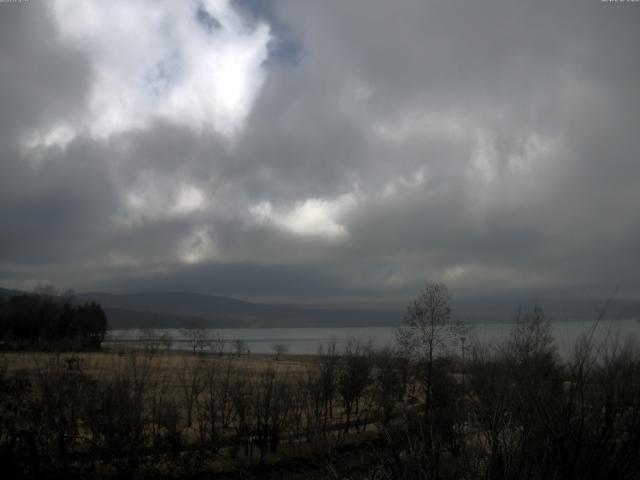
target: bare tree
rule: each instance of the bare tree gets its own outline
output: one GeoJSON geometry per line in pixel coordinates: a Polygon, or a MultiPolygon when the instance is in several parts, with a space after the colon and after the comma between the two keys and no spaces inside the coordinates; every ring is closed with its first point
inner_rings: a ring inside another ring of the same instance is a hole
{"type": "Polygon", "coordinates": [[[233,345],[236,355],[240,356],[248,350],[246,343],[243,339],[238,339],[234,340],[233,345]]]}
{"type": "Polygon", "coordinates": [[[323,416],[323,421],[322,428],[323,434],[326,434],[329,419],[333,417],[333,404],[336,393],[338,380],[338,369],[339,357],[336,352],[336,342],[332,339],[326,346],[326,348],[321,345],[318,353],[319,365],[319,373],[318,384],[320,388],[320,398],[323,416]]]}
{"type": "Polygon", "coordinates": [[[405,373],[403,367],[405,362],[390,349],[385,349],[375,353],[373,358],[373,362],[376,368],[374,378],[373,396],[381,418],[382,425],[387,426],[391,420],[395,407],[404,397],[406,389],[405,373]]]}
{"type": "Polygon", "coordinates": [[[173,343],[173,339],[170,334],[169,334],[165,332],[159,337],[159,341],[160,343],[167,352],[170,351],[173,343]]]}
{"type": "MultiPolygon", "coordinates": [[[[443,352],[455,336],[455,332],[451,324],[451,309],[450,304],[451,296],[445,283],[433,282],[426,285],[415,300],[409,305],[404,321],[404,325],[399,328],[397,334],[397,341],[409,358],[416,360],[420,378],[424,391],[424,407],[422,435],[428,460],[429,478],[437,478],[439,474],[440,463],[441,441],[438,434],[440,420],[436,412],[434,397],[434,386],[437,382],[443,393],[449,390],[445,372],[435,366],[437,353],[443,352]]],[[[438,409],[442,402],[438,401],[438,409]]]]}
{"type": "Polygon", "coordinates": [[[156,331],[152,328],[141,328],[139,331],[139,340],[144,350],[146,350],[155,353],[159,351],[161,344],[156,331]]]}
{"type": "Polygon", "coordinates": [[[183,397],[186,414],[186,421],[187,427],[191,427],[193,418],[193,410],[197,403],[199,397],[205,388],[204,381],[204,369],[201,361],[193,365],[188,358],[183,358],[183,364],[178,373],[178,378],[183,397]]]}
{"type": "Polygon", "coordinates": [[[224,336],[219,332],[215,332],[210,340],[210,344],[209,345],[212,350],[218,355],[222,356],[226,345],[226,340],[224,336]]]}
{"type": "Polygon", "coordinates": [[[295,438],[300,438],[302,434],[305,421],[305,419],[311,418],[310,412],[311,394],[311,389],[309,388],[308,377],[303,374],[298,376],[294,376],[289,386],[289,397],[290,407],[288,413],[288,423],[295,438]]]}
{"type": "Polygon", "coordinates": [[[210,362],[205,373],[203,399],[198,405],[199,411],[198,419],[199,423],[200,438],[203,443],[208,444],[213,451],[217,452],[221,446],[224,435],[231,425],[233,414],[233,407],[231,387],[236,373],[230,358],[223,366],[220,362],[210,362]]]}
{"type": "Polygon", "coordinates": [[[360,401],[366,388],[370,384],[372,367],[371,356],[371,349],[369,345],[364,345],[356,339],[349,339],[342,362],[338,379],[338,390],[342,398],[344,411],[346,417],[345,432],[348,432],[351,425],[352,415],[359,415],[360,401]]]}
{"type": "Polygon", "coordinates": [[[148,401],[152,393],[153,365],[154,351],[146,350],[142,355],[135,351],[128,355],[123,366],[113,374],[93,384],[82,393],[86,400],[85,406],[86,410],[84,422],[91,435],[91,446],[97,449],[96,455],[105,455],[113,460],[121,476],[133,477],[141,461],[141,453],[148,440],[149,409],[148,401]]]}
{"type": "Polygon", "coordinates": [[[400,327],[397,333],[397,340],[402,349],[412,357],[425,361],[425,415],[429,413],[432,394],[433,368],[434,358],[438,350],[446,348],[447,344],[455,335],[450,321],[451,311],[450,302],[451,296],[445,283],[434,282],[428,284],[408,307],[403,326],[400,327]]]}
{"type": "Polygon", "coordinates": [[[253,398],[254,394],[254,390],[248,379],[251,373],[245,369],[236,371],[238,372],[230,386],[231,401],[233,408],[235,435],[230,453],[232,458],[236,458],[239,447],[243,447],[245,456],[252,455],[252,451],[251,434],[253,429],[254,413],[253,409],[254,403],[253,398]]]}
{"type": "Polygon", "coordinates": [[[183,333],[194,354],[198,352],[202,353],[210,345],[210,341],[208,333],[206,329],[201,327],[192,326],[187,328],[183,329],[183,333]]]}
{"type": "Polygon", "coordinates": [[[325,392],[323,377],[317,368],[310,368],[306,371],[306,375],[300,379],[300,389],[306,393],[302,395],[300,408],[303,419],[307,440],[310,441],[321,431],[324,433],[326,425],[325,392]]]}
{"type": "Polygon", "coordinates": [[[281,355],[284,355],[288,350],[288,349],[287,345],[283,344],[277,344],[273,346],[273,349],[276,354],[276,361],[280,360],[281,355]]]}
{"type": "Polygon", "coordinates": [[[275,453],[280,443],[283,432],[285,428],[290,401],[288,393],[288,385],[286,374],[278,374],[271,368],[261,374],[257,383],[254,387],[253,406],[254,418],[254,440],[260,451],[260,459],[263,460],[268,450],[275,453]]]}

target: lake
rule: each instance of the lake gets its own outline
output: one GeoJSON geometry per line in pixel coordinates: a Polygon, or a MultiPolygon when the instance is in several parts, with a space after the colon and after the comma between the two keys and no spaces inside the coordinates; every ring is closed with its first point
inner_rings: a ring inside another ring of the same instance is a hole
{"type": "MultiPolygon", "coordinates": [[[[206,329],[207,336],[221,335],[228,342],[224,352],[232,352],[231,343],[239,339],[244,341],[247,348],[253,353],[273,353],[274,345],[280,344],[285,345],[289,354],[316,354],[320,345],[335,342],[338,352],[342,351],[350,338],[372,343],[376,349],[394,345],[397,327],[346,327],[344,328],[249,328],[227,329],[206,329]]],[[[180,329],[157,329],[150,331],[133,330],[116,330],[110,331],[105,341],[112,344],[122,343],[135,344],[141,342],[143,338],[157,338],[166,333],[172,340],[172,349],[179,350],[191,349],[184,330],[180,329]]],[[[593,329],[594,323],[581,321],[552,322],[552,331],[560,356],[567,357],[572,353],[574,346],[579,339],[593,329]]],[[[594,332],[594,340],[599,341],[606,339],[623,341],[640,339],[640,322],[633,319],[628,320],[609,320],[600,322],[594,332]]],[[[474,339],[485,345],[496,345],[508,337],[513,324],[501,323],[469,325],[467,346],[474,339]]]]}

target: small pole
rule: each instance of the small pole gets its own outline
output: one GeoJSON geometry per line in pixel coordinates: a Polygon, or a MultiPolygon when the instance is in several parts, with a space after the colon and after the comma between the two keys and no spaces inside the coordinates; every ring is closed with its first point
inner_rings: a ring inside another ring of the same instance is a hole
{"type": "Polygon", "coordinates": [[[465,346],[466,338],[465,336],[461,336],[462,361],[462,385],[463,395],[464,397],[465,387],[465,346]]]}

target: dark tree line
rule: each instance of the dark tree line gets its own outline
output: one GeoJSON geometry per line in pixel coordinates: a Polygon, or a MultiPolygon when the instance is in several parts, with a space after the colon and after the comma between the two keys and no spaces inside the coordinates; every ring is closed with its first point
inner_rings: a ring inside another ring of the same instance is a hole
{"type": "Polygon", "coordinates": [[[68,298],[50,295],[25,294],[11,297],[8,301],[0,301],[0,347],[5,349],[99,349],[108,328],[107,317],[102,307],[94,302],[76,305],[68,298]]]}

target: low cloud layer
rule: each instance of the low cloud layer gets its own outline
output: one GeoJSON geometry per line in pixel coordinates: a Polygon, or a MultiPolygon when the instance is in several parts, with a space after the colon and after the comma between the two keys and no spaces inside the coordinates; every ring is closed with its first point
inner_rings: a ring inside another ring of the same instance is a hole
{"type": "Polygon", "coordinates": [[[85,291],[191,290],[250,298],[312,301],[408,299],[428,280],[444,279],[457,295],[536,295],[603,296],[618,288],[619,294],[640,297],[640,136],[640,56],[640,4],[591,1],[541,2],[366,1],[361,2],[145,1],[35,1],[0,4],[0,220],[0,286],[29,288],[43,282],[85,291]]]}

